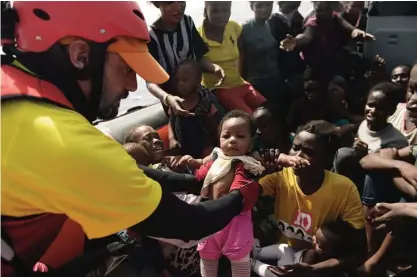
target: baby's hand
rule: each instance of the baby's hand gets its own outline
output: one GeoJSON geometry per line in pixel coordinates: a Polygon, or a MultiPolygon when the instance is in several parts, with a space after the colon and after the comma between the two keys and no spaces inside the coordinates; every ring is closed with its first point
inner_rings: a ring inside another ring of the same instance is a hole
{"type": "Polygon", "coordinates": [[[291,156],[284,154],[281,153],[279,156],[278,161],[278,166],[283,167],[289,167],[302,168],[310,165],[309,161],[301,157],[297,156],[291,156]]]}

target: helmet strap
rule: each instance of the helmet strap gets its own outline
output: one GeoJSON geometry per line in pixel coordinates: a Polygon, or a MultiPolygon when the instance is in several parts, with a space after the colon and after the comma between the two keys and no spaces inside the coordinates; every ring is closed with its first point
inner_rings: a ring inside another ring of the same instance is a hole
{"type": "Polygon", "coordinates": [[[56,44],[47,51],[42,53],[20,52],[17,56],[17,60],[31,71],[36,73],[38,78],[49,82],[58,87],[73,106],[75,110],[84,116],[88,120],[92,122],[97,119],[101,99],[105,60],[107,51],[108,43],[96,43],[90,42],[91,49],[88,66],[81,70],[76,69],[70,62],[64,46],[56,44]],[[88,99],[76,80],[88,80],[89,78],[92,83],[92,91],[89,99],[88,99]]]}

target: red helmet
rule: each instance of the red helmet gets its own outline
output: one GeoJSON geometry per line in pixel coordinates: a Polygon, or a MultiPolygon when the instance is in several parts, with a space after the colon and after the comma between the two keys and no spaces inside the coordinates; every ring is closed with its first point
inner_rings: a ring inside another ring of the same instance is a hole
{"type": "Polygon", "coordinates": [[[42,52],[47,50],[55,43],[66,37],[80,37],[94,42],[103,43],[115,38],[119,39],[113,52],[118,52],[135,71],[144,78],[152,82],[159,83],[166,81],[169,77],[150,55],[147,48],[144,44],[150,40],[148,29],[143,15],[136,1],[14,1],[13,7],[17,12],[19,20],[16,26],[15,36],[17,49],[30,52],[42,52]],[[131,56],[132,60],[128,61],[122,54],[131,56]],[[132,59],[140,57],[140,61],[132,59]],[[124,49],[120,51],[116,49],[124,49]]]}

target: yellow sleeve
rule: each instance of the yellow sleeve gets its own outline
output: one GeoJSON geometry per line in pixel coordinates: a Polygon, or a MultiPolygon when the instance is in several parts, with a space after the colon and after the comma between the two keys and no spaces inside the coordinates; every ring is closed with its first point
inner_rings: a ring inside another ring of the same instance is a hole
{"type": "Polygon", "coordinates": [[[261,185],[263,191],[263,195],[266,195],[275,197],[277,192],[277,189],[281,182],[281,179],[279,173],[272,173],[274,174],[267,175],[259,180],[259,184],[261,185]]]}
{"type": "Polygon", "coordinates": [[[239,38],[242,32],[242,26],[238,23],[234,21],[230,21],[233,26],[233,28],[237,38],[239,38]]]}
{"type": "Polygon", "coordinates": [[[106,236],[132,226],[144,220],[153,213],[159,203],[161,196],[161,188],[158,183],[146,177],[142,170],[137,167],[136,163],[124,150],[119,144],[108,141],[103,141],[100,136],[85,136],[78,146],[74,145],[68,153],[67,160],[60,166],[67,168],[68,172],[63,172],[62,178],[52,196],[58,209],[80,224],[89,238],[94,238],[106,236]]]}
{"type": "Polygon", "coordinates": [[[365,224],[365,220],[364,216],[363,209],[359,193],[356,187],[352,182],[350,188],[348,192],[345,206],[341,216],[343,221],[348,222],[356,229],[359,229],[364,228],[365,224]]]}
{"type": "Polygon", "coordinates": [[[146,177],[122,146],[102,133],[88,122],[85,118],[71,110],[59,108],[50,104],[27,101],[20,101],[6,106],[2,114],[2,162],[2,214],[13,216],[24,216],[45,213],[65,214],[70,218],[81,225],[89,238],[95,238],[107,236],[141,222],[151,215],[160,202],[162,191],[158,183],[146,177]]]}

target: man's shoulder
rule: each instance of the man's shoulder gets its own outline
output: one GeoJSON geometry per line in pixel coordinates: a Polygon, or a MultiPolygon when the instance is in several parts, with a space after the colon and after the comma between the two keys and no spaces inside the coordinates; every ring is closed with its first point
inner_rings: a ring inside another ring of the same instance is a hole
{"type": "Polygon", "coordinates": [[[404,147],[408,146],[408,141],[406,137],[397,129],[390,123],[389,123],[387,127],[384,131],[384,136],[382,139],[381,144],[384,144],[384,141],[385,139],[391,141],[389,144],[393,144],[394,145],[390,147],[395,147],[397,148],[404,147]]]}
{"type": "Polygon", "coordinates": [[[91,136],[107,139],[105,135],[92,125],[85,117],[73,110],[61,107],[45,102],[25,100],[14,102],[11,106],[6,105],[2,112],[3,117],[2,122],[8,122],[5,127],[8,129],[12,128],[18,136],[30,137],[32,145],[42,144],[47,142],[51,144],[51,147],[59,147],[67,149],[72,148],[72,146],[89,145],[95,141],[91,136]]]}

